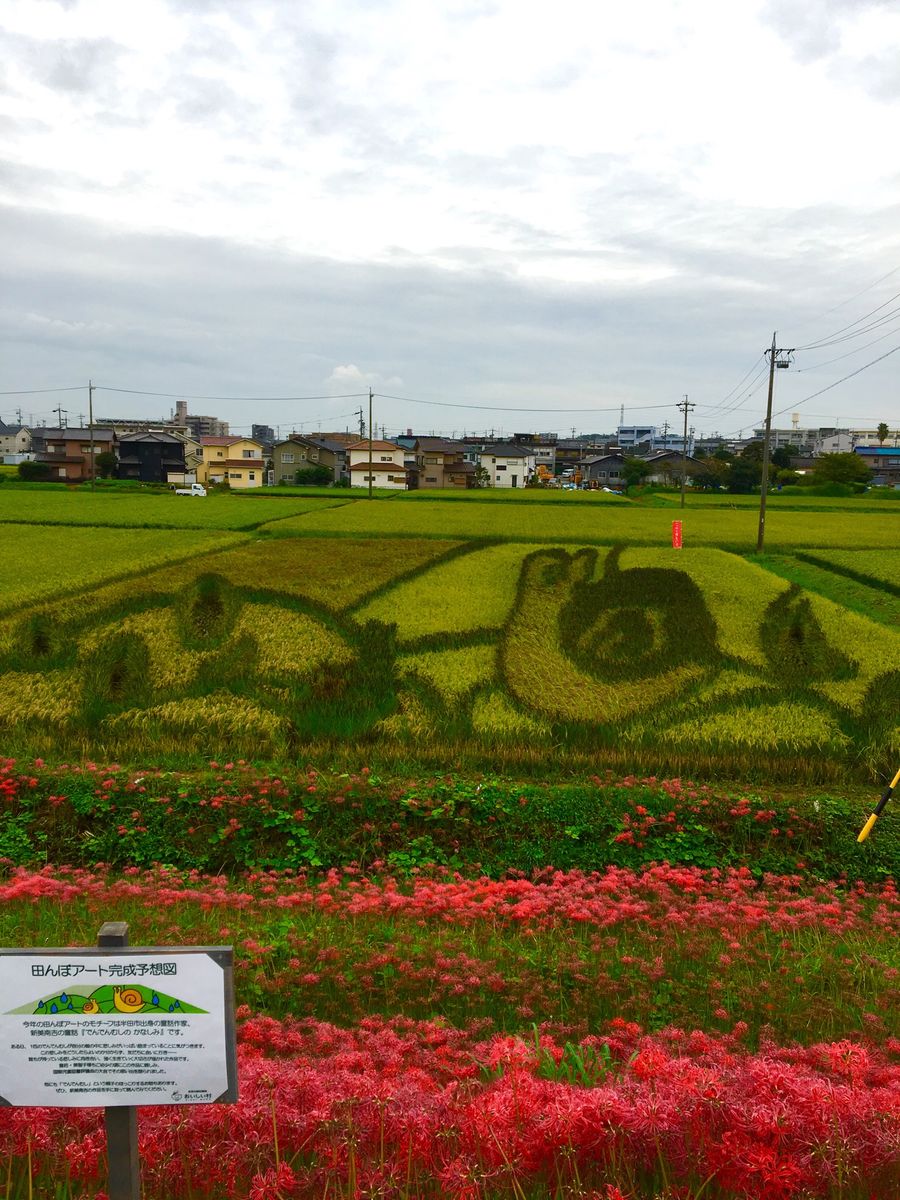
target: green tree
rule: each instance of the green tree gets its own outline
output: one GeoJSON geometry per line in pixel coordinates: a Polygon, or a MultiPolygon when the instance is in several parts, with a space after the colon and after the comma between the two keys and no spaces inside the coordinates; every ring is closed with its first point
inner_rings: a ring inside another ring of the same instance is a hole
{"type": "Polygon", "coordinates": [[[730,465],[727,477],[727,491],[736,494],[743,494],[752,493],[761,483],[761,467],[760,462],[743,453],[736,457],[730,465]]]}
{"type": "Polygon", "coordinates": [[[877,427],[876,434],[880,443],[882,446],[889,435],[889,427],[885,422],[881,422],[877,427]]]}
{"type": "Polygon", "coordinates": [[[474,486],[477,488],[488,488],[492,486],[490,472],[480,463],[476,465],[474,486]]]}
{"type": "Polygon", "coordinates": [[[648,464],[641,459],[633,457],[625,457],[623,467],[623,476],[627,487],[637,486],[649,475],[651,469],[648,464]]]}
{"type": "Polygon", "coordinates": [[[24,481],[41,481],[49,478],[49,467],[47,463],[29,460],[25,460],[18,464],[18,473],[20,478],[24,481]]]}
{"type": "Polygon", "coordinates": [[[117,459],[116,454],[112,451],[103,451],[95,456],[95,463],[97,472],[101,478],[108,478],[112,475],[117,463],[117,459]]]}
{"type": "Polygon", "coordinates": [[[771,454],[770,459],[771,463],[775,466],[782,469],[790,469],[790,458],[799,456],[799,447],[792,445],[776,448],[771,454]]]}
{"type": "Polygon", "coordinates": [[[820,456],[815,462],[813,473],[816,483],[841,483],[868,482],[871,478],[871,470],[862,457],[853,453],[834,453],[820,456]]]}
{"type": "Polygon", "coordinates": [[[323,465],[315,465],[298,469],[295,474],[295,482],[299,485],[312,485],[325,486],[333,482],[333,475],[331,470],[323,465]]]}
{"type": "Polygon", "coordinates": [[[756,440],[750,442],[741,449],[738,457],[745,460],[755,463],[762,463],[764,442],[761,440],[756,440]]]}
{"type": "Polygon", "coordinates": [[[693,473],[693,486],[705,490],[718,490],[726,486],[730,471],[730,463],[716,455],[708,456],[704,461],[702,470],[693,473]]]}

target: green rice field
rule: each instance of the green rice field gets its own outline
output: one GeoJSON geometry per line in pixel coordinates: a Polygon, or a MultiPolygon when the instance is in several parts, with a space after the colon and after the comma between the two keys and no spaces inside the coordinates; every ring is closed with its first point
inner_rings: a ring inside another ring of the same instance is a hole
{"type": "Polygon", "coordinates": [[[685,511],[683,551],[670,548],[671,513],[630,503],[370,502],[365,499],[219,497],[199,503],[180,498],[34,492],[24,497],[37,524],[5,524],[0,629],[0,726],[6,740],[43,754],[51,745],[70,753],[199,755],[221,739],[250,755],[277,758],[317,752],[378,754],[396,759],[498,763],[569,761],[702,773],[813,779],[878,773],[900,748],[900,599],[900,521],[894,511],[771,512],[766,556],[755,559],[756,514],[732,509],[685,511]],[[204,530],[146,528],[158,514],[207,520],[204,530]],[[132,530],[112,528],[128,516],[137,523],[132,530]],[[257,528],[235,533],[250,514],[257,528]]]}

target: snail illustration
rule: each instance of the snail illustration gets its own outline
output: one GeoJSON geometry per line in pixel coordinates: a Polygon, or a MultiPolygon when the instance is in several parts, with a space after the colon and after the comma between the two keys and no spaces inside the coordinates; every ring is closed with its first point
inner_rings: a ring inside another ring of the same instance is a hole
{"type": "Polygon", "coordinates": [[[100,1007],[97,1001],[91,998],[85,999],[85,1001],[81,1011],[84,1014],[92,1015],[97,1013],[100,1011],[100,1007]]]}
{"type": "Polygon", "coordinates": [[[143,996],[137,988],[115,986],[113,1000],[116,1011],[126,1013],[132,1013],[140,1011],[144,1007],[145,1001],[143,996]]]}

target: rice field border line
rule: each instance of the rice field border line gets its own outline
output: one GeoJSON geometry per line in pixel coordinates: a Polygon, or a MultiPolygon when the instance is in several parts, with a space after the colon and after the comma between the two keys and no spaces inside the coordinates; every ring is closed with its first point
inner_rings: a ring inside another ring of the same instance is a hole
{"type": "MultiPolygon", "coordinates": [[[[255,531],[268,520],[278,521],[286,518],[263,518],[259,521],[237,526],[216,526],[181,523],[150,522],[146,521],[114,524],[104,522],[66,521],[47,519],[36,520],[25,517],[13,518],[0,517],[0,525],[25,525],[35,527],[102,529],[139,529],[186,530],[205,532],[223,532],[246,533],[255,531]]],[[[292,516],[302,516],[306,513],[296,513],[292,516]]]]}
{"type": "MultiPolygon", "coordinates": [[[[309,530],[293,529],[286,531],[275,531],[264,527],[251,531],[264,536],[270,534],[276,538],[332,539],[349,538],[360,540],[401,541],[408,540],[450,540],[498,545],[515,544],[530,544],[542,547],[613,547],[623,544],[621,530],[603,537],[588,533],[576,536],[561,534],[545,535],[530,532],[507,536],[474,534],[449,529],[441,531],[409,531],[309,530]]],[[[701,542],[702,548],[719,550],[740,558],[747,558],[749,554],[747,543],[701,542]]],[[[666,548],[670,545],[667,534],[654,541],[635,543],[642,548],[666,548]]],[[[859,546],[834,546],[827,549],[844,550],[858,549],[859,546]]],[[[277,523],[288,518],[279,518],[277,523]]]]}
{"type": "Polygon", "coordinates": [[[798,550],[793,553],[795,558],[849,579],[857,583],[889,593],[900,598],[900,583],[895,584],[887,580],[864,574],[842,564],[834,563],[811,552],[798,550]]]}
{"type": "Polygon", "coordinates": [[[484,626],[454,633],[450,631],[421,635],[403,642],[401,652],[404,656],[427,652],[440,652],[494,645],[498,644],[502,628],[484,626]]]}
{"type": "MultiPolygon", "coordinates": [[[[109,576],[97,582],[65,589],[42,597],[29,599],[5,608],[0,597],[0,619],[4,620],[32,609],[38,610],[74,596],[86,596],[110,586],[126,582],[130,579],[144,578],[148,572],[181,566],[188,562],[197,561],[235,548],[252,540],[252,536],[242,529],[224,530],[191,527],[191,532],[202,532],[225,537],[231,536],[235,538],[235,545],[221,546],[199,553],[196,548],[182,557],[167,559],[161,563],[146,565],[140,569],[109,576]]],[[[117,526],[90,526],[91,529],[109,529],[126,531],[130,528],[149,528],[144,526],[139,527],[117,526]]],[[[31,524],[27,522],[8,522],[0,520],[0,524],[31,524]]],[[[60,528],[59,523],[53,528],[60,528]]]]}
{"type": "Polygon", "coordinates": [[[858,596],[856,607],[843,597],[838,598],[828,590],[824,580],[809,577],[803,574],[803,567],[811,568],[823,575],[831,574],[845,580],[864,592],[874,592],[879,599],[887,601],[893,593],[890,589],[877,588],[873,579],[864,580],[852,574],[826,569],[824,563],[816,562],[809,558],[802,558],[796,554],[765,554],[764,561],[745,555],[747,561],[792,584],[799,585],[801,589],[819,596],[870,621],[896,631],[900,622],[900,610],[894,620],[881,611],[864,603],[866,595],[858,596]]]}

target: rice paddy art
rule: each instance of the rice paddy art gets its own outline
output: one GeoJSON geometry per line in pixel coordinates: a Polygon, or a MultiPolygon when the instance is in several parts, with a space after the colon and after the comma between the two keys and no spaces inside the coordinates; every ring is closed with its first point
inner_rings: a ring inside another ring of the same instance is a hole
{"type": "MultiPolygon", "coordinates": [[[[758,769],[826,775],[835,766],[874,770],[890,745],[900,691],[900,633],[731,553],[704,547],[673,554],[659,549],[485,542],[448,543],[408,560],[392,542],[367,586],[328,591],[320,568],[309,590],[290,556],[311,559],[308,539],[283,539],[271,588],[264,573],[245,583],[246,549],[219,552],[193,565],[164,569],[125,589],[120,583],[95,592],[89,605],[68,599],[13,614],[0,623],[0,726],[42,752],[51,738],[89,752],[96,745],[118,754],[154,746],[196,753],[222,738],[258,756],[300,755],[310,746],[376,745],[425,757],[451,747],[470,756],[571,752],[643,767],[701,757],[709,771],[758,769]]],[[[360,545],[354,540],[337,575],[347,578],[360,545]]],[[[340,558],[340,538],[328,544],[340,558]]]]}

